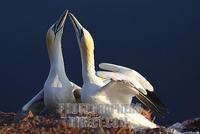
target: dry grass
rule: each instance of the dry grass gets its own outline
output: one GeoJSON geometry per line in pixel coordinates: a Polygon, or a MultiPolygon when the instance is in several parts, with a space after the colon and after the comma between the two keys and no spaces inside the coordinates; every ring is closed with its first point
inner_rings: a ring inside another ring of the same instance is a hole
{"type": "MultiPolygon", "coordinates": [[[[98,134],[136,134],[133,128],[128,124],[127,124],[123,127],[114,128],[100,127],[93,128],[91,127],[77,128],[79,127],[71,127],[67,119],[61,119],[60,117],[56,116],[34,116],[30,111],[24,118],[20,118],[14,113],[8,113],[0,112],[0,134],[89,134],[93,133],[98,134]]],[[[186,126],[184,130],[191,131],[199,131],[200,129],[200,119],[197,119],[193,120],[189,120],[182,123],[185,127],[186,126]]],[[[155,129],[148,129],[138,132],[137,133],[138,134],[166,134],[170,133],[168,131],[167,133],[165,128],[157,128],[155,129]]],[[[152,114],[153,113],[148,110],[143,110],[143,115],[147,118],[151,120],[153,120],[152,114]]],[[[92,113],[87,113],[89,114],[76,115],[74,116],[87,117],[100,117],[99,115],[92,113]]]]}
{"type": "MultiPolygon", "coordinates": [[[[31,112],[24,118],[23,119],[18,121],[17,117],[15,113],[2,113],[4,112],[0,113],[0,134],[88,134],[92,133],[103,134],[135,134],[134,130],[128,125],[126,127],[116,128],[105,128],[101,127],[95,128],[76,128],[69,126],[69,125],[66,120],[64,120],[54,116],[33,116],[31,112]]],[[[89,116],[93,116],[95,115],[91,115],[89,116]]]]}

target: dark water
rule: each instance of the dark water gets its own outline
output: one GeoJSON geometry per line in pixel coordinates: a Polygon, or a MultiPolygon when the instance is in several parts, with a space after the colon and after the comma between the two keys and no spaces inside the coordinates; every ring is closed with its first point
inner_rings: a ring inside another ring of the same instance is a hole
{"type": "MultiPolygon", "coordinates": [[[[95,52],[96,63],[107,62],[115,63],[136,69],[141,73],[153,84],[158,95],[165,102],[169,109],[170,113],[165,119],[160,119],[160,122],[168,124],[190,118],[200,116],[199,98],[200,90],[199,86],[200,82],[200,51],[200,10],[199,6],[200,2],[196,0],[192,1],[184,0],[153,1],[145,0],[129,0],[123,1],[109,0],[93,1],[89,0],[79,1],[61,0],[57,1],[49,0],[40,0],[29,1],[25,0],[15,1],[8,0],[0,2],[0,62],[1,66],[0,73],[1,88],[0,91],[0,110],[5,111],[16,111],[30,98],[42,88],[49,71],[49,63],[45,43],[45,34],[50,25],[54,23],[61,13],[66,9],[71,10],[79,19],[82,24],[90,31],[94,38],[96,51],[95,52]]],[[[63,40],[63,49],[66,67],[66,71],[69,78],[80,85],[82,84],[81,73],[81,67],[79,51],[72,25],[68,22],[66,25],[63,40]]]]}

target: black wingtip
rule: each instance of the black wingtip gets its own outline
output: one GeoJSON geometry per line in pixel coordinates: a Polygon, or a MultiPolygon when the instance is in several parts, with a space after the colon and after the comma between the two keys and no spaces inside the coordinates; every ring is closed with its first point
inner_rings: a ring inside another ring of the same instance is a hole
{"type": "Polygon", "coordinates": [[[167,109],[166,105],[162,103],[160,99],[156,96],[155,92],[151,92],[147,90],[146,89],[147,93],[147,98],[148,98],[155,104],[161,108],[167,110],[167,109]]]}
{"type": "Polygon", "coordinates": [[[158,114],[159,116],[164,117],[165,117],[166,113],[168,113],[168,109],[167,108],[160,100],[156,95],[154,92],[149,92],[151,91],[145,90],[147,91],[147,95],[144,94],[140,92],[138,96],[137,94],[137,98],[146,106],[150,109],[158,114]]]}

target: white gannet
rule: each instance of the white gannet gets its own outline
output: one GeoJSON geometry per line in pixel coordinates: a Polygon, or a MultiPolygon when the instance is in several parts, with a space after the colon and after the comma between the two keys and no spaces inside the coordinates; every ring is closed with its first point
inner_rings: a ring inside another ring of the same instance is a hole
{"type": "Polygon", "coordinates": [[[23,106],[22,111],[29,111],[29,110],[36,114],[40,112],[44,108],[50,109],[54,109],[58,108],[59,103],[72,103],[76,102],[76,96],[81,94],[80,93],[80,87],[75,84],[68,79],[65,72],[65,68],[63,59],[61,42],[65,21],[67,17],[68,13],[68,11],[64,11],[64,12],[56,22],[56,23],[51,26],[47,32],[46,41],[50,63],[50,71],[47,79],[42,90],[26,104],[23,106]]]}
{"type": "MultiPolygon", "coordinates": [[[[72,21],[76,34],[77,39],[79,46],[81,55],[82,67],[82,71],[83,83],[84,81],[81,91],[81,101],[85,103],[110,104],[108,105],[117,104],[131,104],[132,98],[134,95],[138,98],[144,103],[154,110],[159,111],[159,107],[156,105],[160,103],[158,103],[154,104],[152,100],[154,100],[153,96],[148,96],[144,90],[143,92],[143,87],[140,81],[138,80],[133,81],[129,81],[125,76],[118,74],[121,78],[120,80],[116,79],[110,79],[110,81],[106,81],[100,77],[99,78],[96,74],[95,68],[94,53],[94,44],[93,39],[89,32],[80,24],[73,14],[69,13],[71,21],[72,21]]],[[[156,124],[150,121],[140,114],[135,111],[134,113],[128,113],[124,114],[118,113],[112,113],[110,114],[112,117],[120,119],[124,117],[131,123],[132,123],[135,128],[140,127],[145,127],[154,128],[158,127],[156,124]]],[[[148,89],[151,91],[153,87],[149,86],[152,88],[148,89]]],[[[98,72],[102,74],[104,72],[98,72]]],[[[106,66],[105,69],[107,69],[106,66]]]]}

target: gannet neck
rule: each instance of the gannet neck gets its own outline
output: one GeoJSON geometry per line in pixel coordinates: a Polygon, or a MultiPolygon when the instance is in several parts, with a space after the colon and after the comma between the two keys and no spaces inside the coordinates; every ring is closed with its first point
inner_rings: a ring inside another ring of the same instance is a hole
{"type": "Polygon", "coordinates": [[[64,63],[62,51],[61,45],[61,41],[59,41],[55,40],[55,44],[47,44],[48,53],[50,62],[50,70],[49,77],[55,77],[59,76],[59,79],[63,79],[68,80],[67,76],[66,76],[64,63]]]}
{"type": "Polygon", "coordinates": [[[82,73],[83,81],[85,82],[89,82],[93,83],[98,80],[98,77],[96,76],[95,65],[94,54],[94,50],[91,46],[90,48],[86,47],[82,47],[80,46],[81,57],[82,61],[81,59],[82,63],[82,73]]]}

